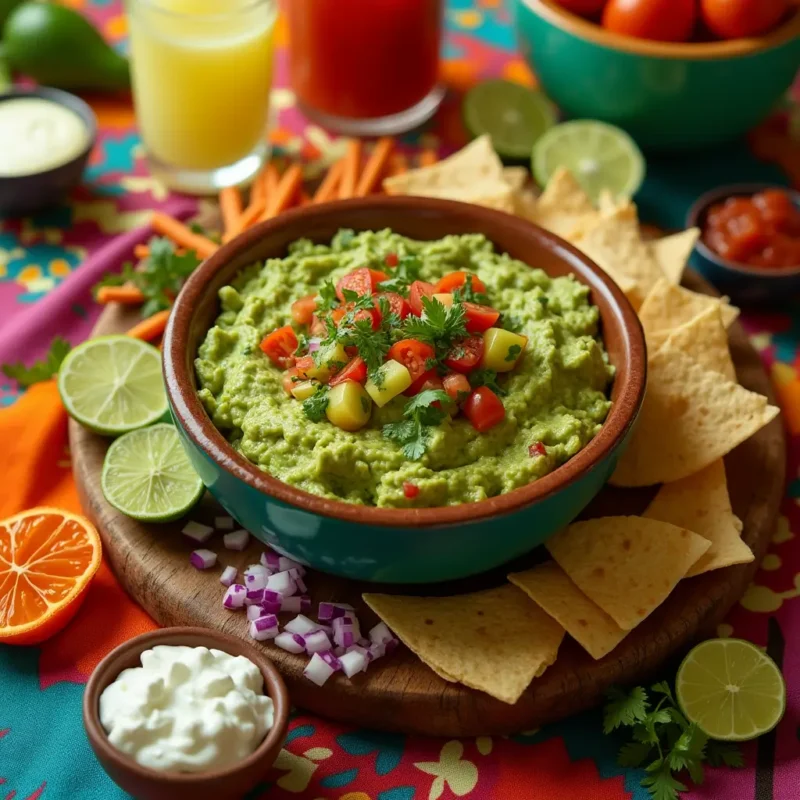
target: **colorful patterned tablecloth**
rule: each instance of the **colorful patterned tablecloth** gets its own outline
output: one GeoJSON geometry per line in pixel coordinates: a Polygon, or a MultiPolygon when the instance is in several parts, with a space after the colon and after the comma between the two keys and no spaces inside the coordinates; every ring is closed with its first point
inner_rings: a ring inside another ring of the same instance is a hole
{"type": "MultiPolygon", "coordinates": [[[[645,800],[647,793],[639,787],[643,772],[615,766],[616,739],[602,735],[597,711],[544,728],[513,736],[455,740],[428,739],[354,729],[299,712],[294,715],[284,751],[265,783],[251,797],[309,800],[432,800],[462,797],[507,800],[645,800]]],[[[149,211],[159,207],[184,216],[198,208],[198,201],[171,195],[147,173],[130,103],[123,99],[89,98],[100,120],[101,134],[83,185],[66,204],[29,219],[0,219],[0,362],[41,357],[56,333],[78,342],[87,336],[98,313],[88,290],[102,272],[118,267],[145,238],[149,211]]],[[[126,595],[105,564],[98,574],[76,619],[59,635],[37,648],[0,647],[0,798],[22,800],[111,800],[125,796],[106,776],[90,752],[79,715],[83,685],[99,658],[120,642],[155,625],[126,595]]],[[[746,770],[709,769],[705,785],[686,795],[693,800],[793,800],[800,797],[800,493],[800,313],[744,314],[742,319],[773,378],[790,436],[789,483],[778,526],[752,585],[718,633],[745,637],[765,647],[781,664],[789,686],[788,713],[775,733],[745,747],[746,770]]],[[[0,428],[6,476],[0,498],[0,517],[38,503],[79,509],[66,448],[66,422],[51,385],[45,384],[18,398],[15,387],[0,377],[0,428]]],[[[787,115],[783,112],[743,143],[696,156],[648,161],[648,181],[637,199],[644,219],[668,227],[681,227],[685,210],[697,193],[720,182],[754,179],[800,182],[800,145],[790,143],[787,115]]],[[[403,146],[453,148],[463,142],[457,93],[483,77],[500,75],[526,83],[534,81],[515,51],[511,19],[504,0],[449,0],[444,77],[453,91],[428,131],[403,138],[403,146]]],[[[301,118],[288,87],[282,30],[275,101],[279,114],[273,142],[281,149],[312,162],[342,146],[340,141],[301,118]]],[[[107,37],[124,48],[126,25],[120,0],[67,0],[94,19],[107,37]]]]}

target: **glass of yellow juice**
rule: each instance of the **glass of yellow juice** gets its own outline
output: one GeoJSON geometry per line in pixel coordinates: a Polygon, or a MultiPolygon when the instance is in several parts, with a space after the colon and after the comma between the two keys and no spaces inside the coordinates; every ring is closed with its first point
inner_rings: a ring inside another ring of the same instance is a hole
{"type": "Polygon", "coordinates": [[[171,188],[195,194],[212,193],[225,186],[245,183],[259,171],[268,154],[267,131],[273,66],[274,32],[277,10],[275,0],[126,0],[129,25],[135,113],[152,172],[171,188]]]}

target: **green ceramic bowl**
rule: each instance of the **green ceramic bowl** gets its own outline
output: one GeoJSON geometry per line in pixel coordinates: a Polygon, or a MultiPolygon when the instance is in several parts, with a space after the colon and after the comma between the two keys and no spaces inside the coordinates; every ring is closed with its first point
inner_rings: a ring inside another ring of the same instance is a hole
{"type": "Polygon", "coordinates": [[[259,539],[283,553],[314,568],[350,578],[382,582],[429,583],[464,577],[491,569],[533,549],[575,518],[607,481],[633,428],[644,394],[646,374],[645,344],[638,317],[618,287],[595,265],[567,243],[521,219],[477,206],[418,197],[384,197],[349,200],[298,209],[255,227],[218,250],[189,279],[176,302],[164,340],[164,372],[170,404],[179,431],[201,479],[226,510],[259,539]],[[484,232],[500,250],[554,275],[572,274],[591,287],[591,299],[600,309],[603,338],[616,374],[612,389],[613,407],[600,433],[575,457],[550,474],[522,488],[480,502],[439,508],[396,509],[359,506],[315,496],[271,477],[236,452],[213,425],[197,395],[193,363],[200,343],[219,312],[218,291],[243,268],[262,259],[283,256],[289,243],[303,236],[324,243],[343,227],[364,230],[389,228],[416,239],[438,239],[450,233],[484,232]]]}
{"type": "Polygon", "coordinates": [[[652,150],[679,150],[711,145],[741,136],[765,118],[791,84],[800,66],[800,8],[780,28],[761,38],[702,43],[673,44],[643,40],[612,33],[561,8],[555,0],[514,0],[517,34],[522,51],[548,96],[570,117],[596,119],[618,125],[630,133],[642,147],[652,150]]]}

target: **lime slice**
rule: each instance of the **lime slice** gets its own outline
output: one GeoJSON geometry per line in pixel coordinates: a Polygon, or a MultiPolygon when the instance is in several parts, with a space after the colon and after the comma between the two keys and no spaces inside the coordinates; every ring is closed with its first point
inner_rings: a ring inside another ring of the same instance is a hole
{"type": "Polygon", "coordinates": [[[543,95],[512,82],[497,79],[483,82],[477,85],[468,92],[463,103],[463,116],[466,127],[474,138],[488,133],[494,148],[501,158],[512,160],[528,159],[534,144],[544,132],[555,124],[556,114],[551,102],[543,95]]]}
{"type": "Polygon", "coordinates": [[[161,372],[161,354],[155,347],[137,339],[121,335],[100,337],[86,341],[71,351],[61,365],[58,376],[58,388],[65,407],[72,417],[93,431],[107,435],[118,435],[156,422],[168,411],[168,405],[161,372]]]}
{"type": "Polygon", "coordinates": [[[738,639],[712,639],[696,646],[685,658],[678,670],[676,681],[677,699],[686,717],[713,739],[739,741],[751,740],[773,729],[783,717],[786,701],[786,687],[779,669],[773,660],[750,642],[738,639]]]}
{"type": "Polygon", "coordinates": [[[580,183],[595,203],[604,189],[609,191],[617,198],[628,198],[633,196],[641,185],[645,172],[644,156],[629,135],[615,126],[592,120],[577,120],[560,124],[547,131],[535,144],[532,155],[532,171],[538,183],[544,187],[558,167],[566,167],[580,183]]]}
{"type": "Polygon", "coordinates": [[[162,423],[128,433],[113,442],[108,450],[104,461],[101,481],[104,494],[108,502],[124,514],[138,520],[153,522],[167,522],[181,517],[195,505],[203,494],[204,488],[201,480],[193,468],[174,426],[162,423]]]}

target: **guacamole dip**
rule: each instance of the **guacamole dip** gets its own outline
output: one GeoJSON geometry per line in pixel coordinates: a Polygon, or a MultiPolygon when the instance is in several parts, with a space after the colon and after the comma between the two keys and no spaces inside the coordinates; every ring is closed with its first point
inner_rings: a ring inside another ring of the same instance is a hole
{"type": "Polygon", "coordinates": [[[387,507],[443,506],[477,501],[516,489],[546,474],[576,454],[598,432],[611,406],[606,392],[614,373],[598,335],[599,310],[588,302],[588,289],[571,277],[554,278],[496,251],[481,234],[453,235],[434,241],[414,241],[387,230],[357,234],[343,229],[328,246],[300,240],[291,245],[287,257],[252,265],[218,293],[222,311],[200,347],[196,363],[200,397],[215,425],[242,455],[276,478],[311,493],[348,502],[387,507]],[[344,337],[338,347],[342,359],[321,377],[318,350],[360,316],[370,319],[370,297],[381,304],[383,315],[373,316],[375,345],[370,321],[360,323],[360,339],[344,337]],[[332,405],[346,385],[360,397],[362,420],[334,414],[332,405]],[[458,340],[425,339],[436,325],[458,331],[458,340]],[[407,342],[436,356],[418,360],[416,373],[407,342]],[[489,359],[492,345],[502,340],[501,361],[489,359]],[[397,394],[380,396],[396,383],[396,373],[403,373],[397,394]],[[303,371],[303,361],[318,367],[303,371]]]}

